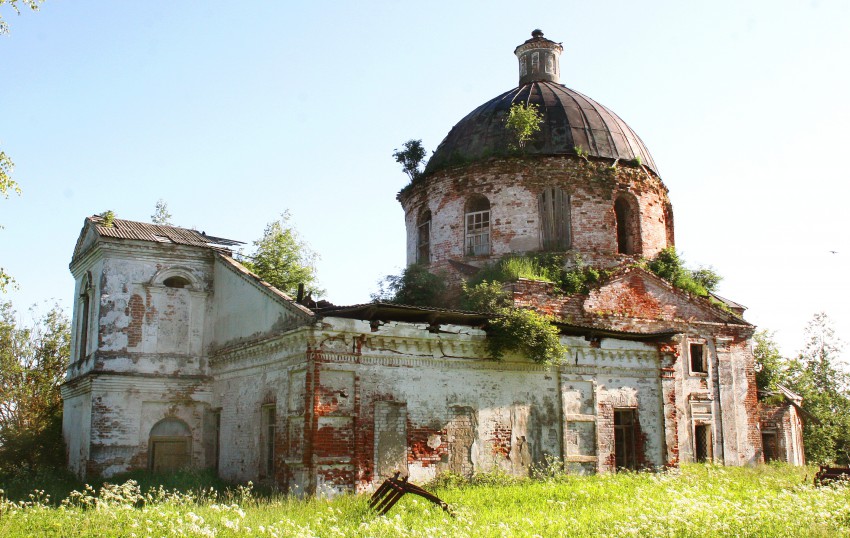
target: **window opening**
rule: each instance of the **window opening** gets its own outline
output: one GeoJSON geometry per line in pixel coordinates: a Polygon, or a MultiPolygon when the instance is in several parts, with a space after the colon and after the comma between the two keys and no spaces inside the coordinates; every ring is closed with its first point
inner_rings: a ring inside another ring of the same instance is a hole
{"type": "Polygon", "coordinates": [[[264,443],[264,476],[273,478],[275,470],[275,437],[276,415],[276,408],[275,404],[267,405],[262,408],[264,443]]]}
{"type": "Polygon", "coordinates": [[[417,263],[428,264],[430,261],[430,246],[431,224],[431,213],[428,209],[420,216],[417,232],[417,263]]]}
{"type": "Polygon", "coordinates": [[[635,434],[636,414],[636,409],[614,409],[614,443],[615,463],[617,469],[628,469],[635,470],[637,467],[636,456],[636,438],[635,434]]]}
{"type": "Polygon", "coordinates": [[[466,255],[471,256],[490,255],[490,205],[488,200],[482,196],[476,196],[468,201],[465,217],[465,245],[466,255]]]}
{"type": "Polygon", "coordinates": [[[167,287],[174,288],[184,288],[190,286],[191,282],[187,278],[180,276],[174,276],[167,278],[163,281],[163,285],[167,287]]]}
{"type": "Polygon", "coordinates": [[[532,73],[537,73],[540,71],[540,67],[539,52],[535,52],[533,53],[532,54],[532,73]]]}
{"type": "Polygon", "coordinates": [[[709,424],[699,424],[695,426],[694,434],[695,454],[695,460],[698,462],[706,462],[712,460],[711,433],[709,424]]]}
{"type": "Polygon", "coordinates": [[[543,190],[538,196],[538,201],[540,217],[540,228],[541,246],[543,250],[568,250],[571,245],[571,230],[570,197],[561,188],[554,187],[543,190]]]}
{"type": "Polygon", "coordinates": [[[705,355],[705,348],[704,344],[698,343],[689,343],[689,355],[690,359],[691,373],[707,373],[707,363],[705,355]]]}
{"type": "Polygon", "coordinates": [[[89,326],[89,322],[91,314],[91,280],[89,274],[84,279],[83,289],[80,296],[80,316],[79,341],[78,360],[85,360],[87,353],[89,326]]]}
{"type": "Polygon", "coordinates": [[[764,432],[762,435],[764,458],[765,462],[775,461],[779,460],[778,445],[778,440],[776,432],[764,432]]]}
{"type": "Polygon", "coordinates": [[[630,204],[623,196],[616,200],[614,208],[615,210],[617,237],[617,252],[620,254],[635,254],[635,236],[634,213],[630,204]]]}

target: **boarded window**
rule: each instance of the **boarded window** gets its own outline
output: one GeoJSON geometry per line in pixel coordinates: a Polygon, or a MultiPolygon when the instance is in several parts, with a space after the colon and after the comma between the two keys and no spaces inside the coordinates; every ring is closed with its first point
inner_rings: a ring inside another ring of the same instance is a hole
{"type": "Polygon", "coordinates": [[[546,250],[568,250],[571,245],[571,231],[570,198],[562,189],[555,187],[544,189],[538,196],[538,202],[540,218],[540,229],[541,249],[546,250]]]}
{"type": "Polygon", "coordinates": [[[478,256],[490,254],[490,204],[487,198],[483,196],[477,195],[469,199],[467,203],[465,215],[465,251],[467,256],[478,256]]]}
{"type": "Polygon", "coordinates": [[[540,61],[539,52],[533,52],[532,55],[532,74],[541,72],[540,71],[540,61]]]}
{"type": "Polygon", "coordinates": [[[430,261],[431,224],[431,212],[427,209],[419,218],[417,230],[417,263],[424,264],[428,264],[430,261]]]}
{"type": "Polygon", "coordinates": [[[261,474],[266,477],[273,477],[275,470],[275,445],[276,423],[276,404],[271,404],[262,406],[262,430],[261,441],[263,449],[262,452],[263,457],[261,474]]]}
{"type": "Polygon", "coordinates": [[[636,416],[635,409],[614,409],[614,448],[616,469],[631,469],[633,470],[637,468],[636,457],[636,437],[635,432],[636,416]]]}
{"type": "Polygon", "coordinates": [[[404,476],[408,476],[407,437],[406,425],[407,421],[407,408],[405,404],[387,401],[377,401],[375,405],[374,417],[376,472],[380,478],[392,476],[394,472],[399,472],[404,476]]]}
{"type": "Polygon", "coordinates": [[[705,345],[700,343],[689,343],[689,352],[691,373],[707,373],[707,363],[705,349],[705,345]]]}
{"type": "Polygon", "coordinates": [[[189,428],[183,421],[173,418],[168,418],[160,421],[151,429],[149,441],[150,455],[150,469],[155,472],[161,472],[177,470],[190,466],[191,460],[191,432],[189,428]]]}
{"type": "Polygon", "coordinates": [[[709,424],[697,424],[694,429],[694,437],[695,461],[700,462],[707,462],[712,460],[712,451],[711,432],[709,424]]]}

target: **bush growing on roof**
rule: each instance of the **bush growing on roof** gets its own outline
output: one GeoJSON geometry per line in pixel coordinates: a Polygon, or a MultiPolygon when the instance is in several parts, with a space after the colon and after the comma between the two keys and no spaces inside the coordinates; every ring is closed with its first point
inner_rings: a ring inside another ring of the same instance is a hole
{"type": "Polygon", "coordinates": [[[379,283],[379,291],[371,296],[373,301],[425,307],[447,307],[443,300],[446,290],[446,283],[443,277],[433,274],[422,264],[413,264],[405,268],[400,275],[386,275],[379,283]]]}

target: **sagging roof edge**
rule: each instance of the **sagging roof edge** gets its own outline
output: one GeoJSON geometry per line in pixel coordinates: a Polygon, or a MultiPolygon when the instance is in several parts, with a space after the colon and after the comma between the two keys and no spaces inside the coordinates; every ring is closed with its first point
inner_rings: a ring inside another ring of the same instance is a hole
{"type": "MultiPolygon", "coordinates": [[[[477,312],[420,307],[379,302],[345,306],[336,306],[314,309],[316,315],[323,317],[333,317],[371,321],[387,321],[438,324],[448,324],[484,327],[493,316],[477,312]]],[[[658,341],[668,340],[677,335],[681,334],[681,330],[671,329],[645,333],[624,331],[560,322],[554,322],[562,334],[572,336],[604,337],[629,340],[658,341]]]]}
{"type": "Polygon", "coordinates": [[[294,311],[307,319],[313,319],[316,314],[311,310],[295,301],[293,298],[262,279],[233,258],[221,252],[216,252],[215,255],[217,260],[221,262],[224,266],[251,283],[279,303],[294,311]]]}

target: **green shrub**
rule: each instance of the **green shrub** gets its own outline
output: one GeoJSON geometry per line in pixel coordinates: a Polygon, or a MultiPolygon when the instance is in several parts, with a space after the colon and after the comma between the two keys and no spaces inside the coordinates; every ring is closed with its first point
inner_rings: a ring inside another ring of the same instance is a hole
{"type": "Polygon", "coordinates": [[[488,348],[492,356],[497,359],[501,359],[506,351],[512,350],[523,354],[535,362],[542,363],[552,363],[560,361],[566,353],[566,347],[560,343],[560,334],[558,328],[553,324],[554,320],[551,316],[542,315],[532,310],[512,308],[503,308],[498,310],[495,318],[490,321],[486,330],[488,335],[487,342],[488,348]]]}
{"type": "Polygon", "coordinates": [[[509,295],[503,289],[502,283],[497,281],[486,281],[486,280],[474,285],[470,285],[465,282],[462,285],[461,308],[477,312],[490,313],[496,312],[500,309],[508,307],[510,303],[509,295]]]}
{"type": "Polygon", "coordinates": [[[400,275],[387,275],[379,284],[379,291],[371,296],[374,302],[385,302],[424,307],[446,307],[443,301],[446,291],[446,283],[443,277],[432,273],[422,264],[413,264],[404,269],[400,275]]]}
{"type": "Polygon", "coordinates": [[[692,294],[705,297],[715,290],[722,278],[711,267],[701,267],[693,271],[685,267],[685,262],[672,246],[661,250],[653,259],[643,263],[644,267],[657,276],[667,281],[675,287],[692,294]]]}

